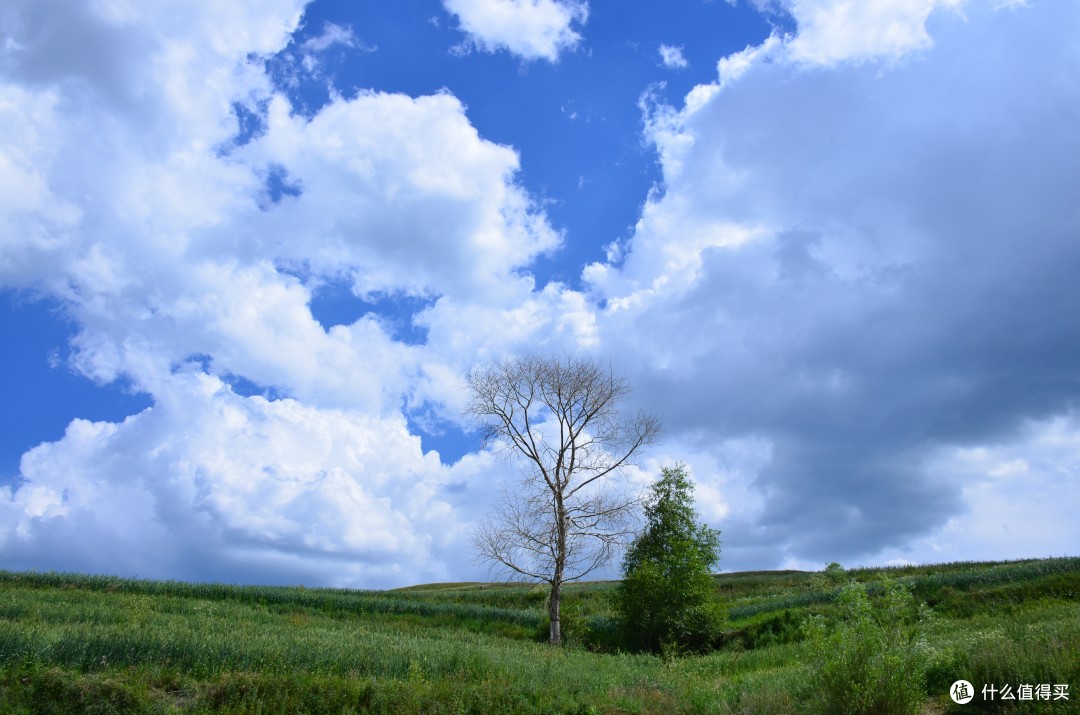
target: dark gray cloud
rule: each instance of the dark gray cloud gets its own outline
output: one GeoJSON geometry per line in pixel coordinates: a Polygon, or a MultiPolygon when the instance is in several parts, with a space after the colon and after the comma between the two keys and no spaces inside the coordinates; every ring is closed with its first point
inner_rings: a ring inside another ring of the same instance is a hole
{"type": "Polygon", "coordinates": [[[1045,4],[1009,10],[972,8],[968,18],[937,16],[930,28],[935,47],[892,64],[850,63],[828,69],[762,61],[699,107],[685,109],[675,123],[653,126],[665,163],[666,192],[646,212],[621,275],[639,288],[664,270],[659,258],[702,239],[694,270],[677,273],[684,283],[647,296],[635,316],[636,332],[621,337],[641,374],[642,400],[663,416],[673,433],[709,431],[717,440],[760,434],[772,443],[772,460],[755,477],[766,507],[754,520],[733,521],[751,544],[772,544],[775,553],[816,561],[867,557],[932,532],[964,510],[960,481],[927,466],[941,449],[1007,442],[1032,422],[1071,413],[1080,399],[1080,209],[1080,81],[1080,61],[1070,29],[1080,20],[1080,9],[1045,4]],[[758,227],[757,237],[733,246],[706,239],[733,226],[758,227]]]}

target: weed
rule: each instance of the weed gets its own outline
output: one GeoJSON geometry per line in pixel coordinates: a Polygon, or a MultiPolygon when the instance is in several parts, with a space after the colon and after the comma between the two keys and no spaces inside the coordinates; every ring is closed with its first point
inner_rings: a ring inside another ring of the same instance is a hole
{"type": "Polygon", "coordinates": [[[926,697],[925,684],[932,653],[921,632],[921,623],[927,616],[925,608],[918,606],[909,591],[896,581],[889,580],[882,583],[878,599],[871,601],[865,584],[852,582],[841,590],[838,600],[838,614],[831,621],[821,616],[812,617],[806,623],[813,666],[806,691],[806,698],[817,712],[853,715],[874,713],[884,715],[907,715],[918,712],[926,697]]]}

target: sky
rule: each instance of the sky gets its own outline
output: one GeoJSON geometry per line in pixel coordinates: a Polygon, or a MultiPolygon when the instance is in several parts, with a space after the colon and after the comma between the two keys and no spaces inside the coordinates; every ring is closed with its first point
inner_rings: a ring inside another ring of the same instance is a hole
{"type": "Polygon", "coordinates": [[[1080,540],[1080,132],[1080,4],[1045,0],[675,0],[419,0],[407,3],[283,0],[7,0],[0,12],[0,569],[73,571],[185,580],[375,588],[488,578],[469,545],[472,531],[519,469],[484,447],[464,411],[469,370],[510,356],[578,354],[610,366],[633,387],[624,409],[655,414],[666,430],[617,487],[639,492],[677,461],[693,475],[700,518],[723,532],[723,571],[1074,556],[1080,540]]]}

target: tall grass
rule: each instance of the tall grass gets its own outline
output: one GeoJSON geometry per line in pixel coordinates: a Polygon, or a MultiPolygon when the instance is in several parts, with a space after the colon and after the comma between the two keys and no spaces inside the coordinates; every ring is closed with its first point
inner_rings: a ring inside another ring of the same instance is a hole
{"type": "MultiPolygon", "coordinates": [[[[1080,598],[1080,557],[1062,558],[981,564],[966,562],[916,567],[894,567],[849,570],[847,575],[859,581],[871,581],[885,574],[895,577],[918,597],[933,604],[965,593],[978,592],[984,596],[990,594],[989,588],[999,586],[1014,586],[1022,600],[1046,594],[1054,585],[1059,596],[1080,598]],[[1030,588],[1034,584],[1043,588],[1030,588]]],[[[730,619],[737,621],[761,614],[834,602],[841,590],[841,586],[801,591],[790,588],[763,597],[760,592],[747,594],[742,603],[733,604],[729,610],[730,619]]],[[[978,611],[978,601],[965,598],[968,603],[968,616],[978,611]]],[[[804,578],[795,582],[805,586],[814,585],[807,573],[804,578]]],[[[769,582],[768,577],[759,577],[755,583],[758,587],[769,582]]],[[[875,586],[871,583],[871,594],[875,593],[875,586]]],[[[784,582],[793,583],[789,577],[784,582]]]]}
{"type": "Polygon", "coordinates": [[[301,587],[245,586],[126,579],[107,576],[33,572],[19,573],[0,571],[0,587],[14,586],[171,597],[191,598],[283,608],[308,608],[332,613],[373,614],[408,614],[433,617],[450,616],[466,619],[496,620],[531,627],[539,625],[543,617],[541,611],[427,599],[401,592],[367,591],[340,589],[306,589],[301,587]]]}
{"type": "MultiPolygon", "coordinates": [[[[836,593],[807,574],[792,572],[718,576],[717,591],[734,600],[728,645],[709,655],[666,662],[650,656],[621,654],[610,643],[602,654],[582,648],[554,649],[532,640],[543,624],[544,589],[523,585],[438,585],[386,592],[194,584],[58,574],[0,572],[0,712],[151,712],[610,713],[738,713],[806,711],[809,705],[799,698],[814,669],[814,645],[792,637],[808,614],[828,616],[837,609],[836,593]]],[[[1080,688],[1080,599],[1073,582],[1080,576],[1080,558],[1035,562],[948,565],[891,572],[923,600],[936,604],[940,614],[926,633],[935,656],[925,680],[927,697],[948,709],[947,687],[955,678],[1067,683],[1080,688]],[[977,604],[968,614],[955,609],[960,601],[977,604]]],[[[613,583],[580,584],[566,592],[587,631],[603,646],[613,583]]],[[[869,583],[879,571],[859,570],[847,573],[869,583]]]]}

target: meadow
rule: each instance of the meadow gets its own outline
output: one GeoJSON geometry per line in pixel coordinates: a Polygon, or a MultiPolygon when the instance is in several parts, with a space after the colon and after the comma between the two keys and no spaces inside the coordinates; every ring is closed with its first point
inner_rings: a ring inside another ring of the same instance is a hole
{"type": "Polygon", "coordinates": [[[931,616],[919,626],[929,664],[925,674],[924,712],[1080,712],[1080,557],[991,563],[961,563],[824,573],[766,572],[717,575],[717,594],[728,605],[729,621],[718,647],[708,655],[677,657],[625,652],[611,610],[614,582],[583,583],[567,588],[564,626],[569,644],[561,649],[546,646],[545,589],[511,584],[435,584],[391,591],[236,586],[127,579],[72,574],[0,571],[0,713],[666,713],[790,713],[812,711],[810,692],[821,656],[807,639],[806,619],[831,616],[845,582],[865,582],[872,598],[883,575],[903,584],[931,616]],[[948,694],[952,682],[962,678],[976,685],[1067,685],[1067,698],[953,703],[948,694]]]}

